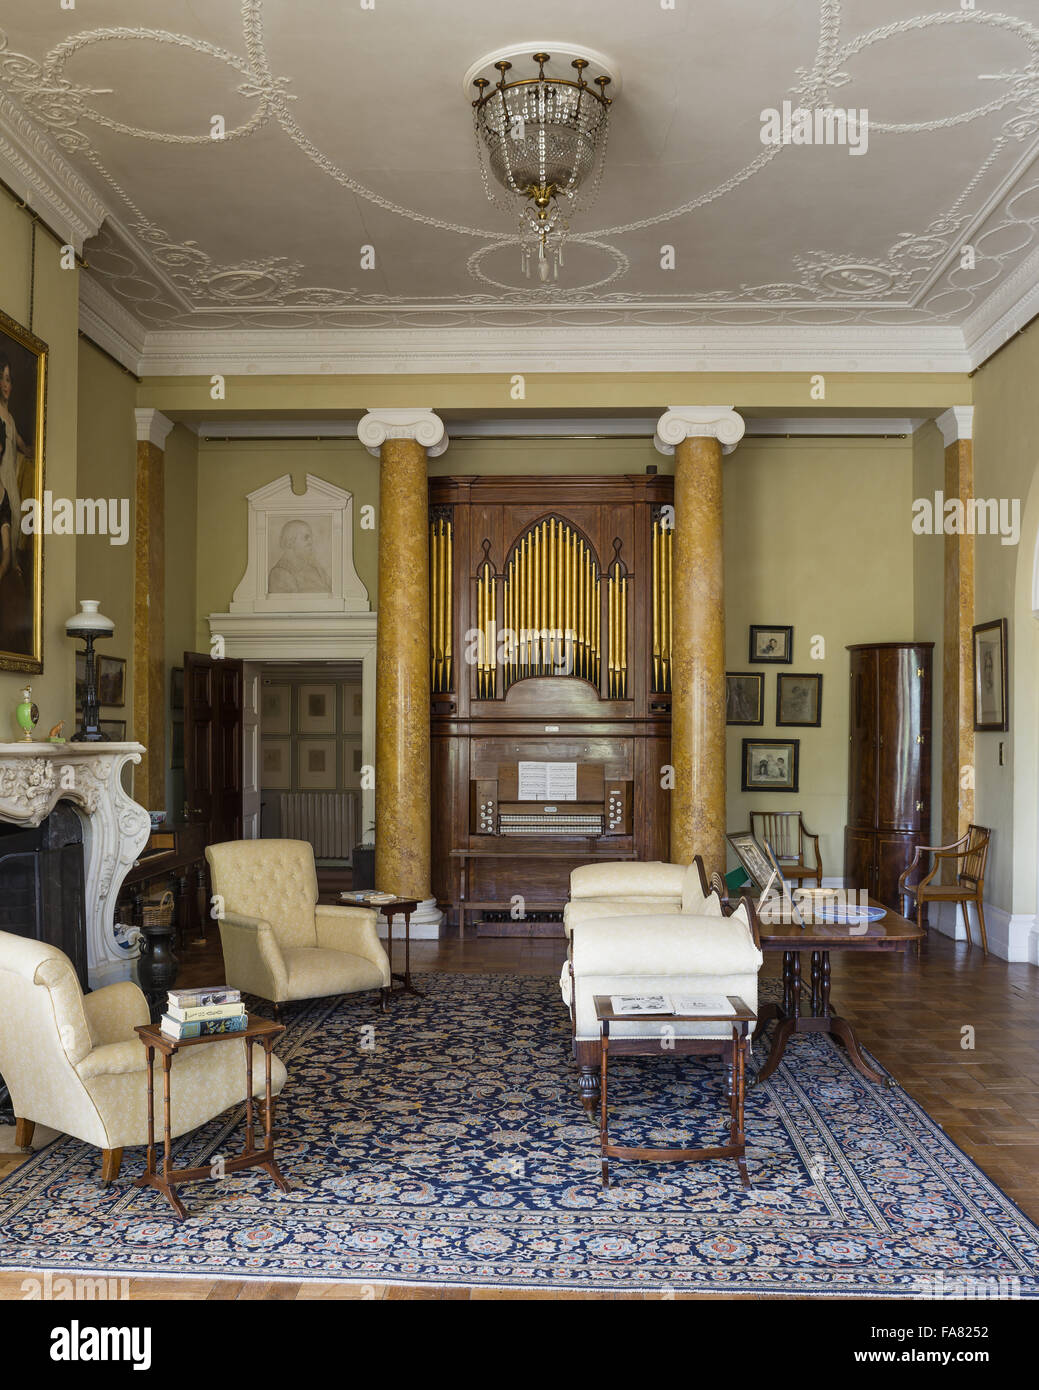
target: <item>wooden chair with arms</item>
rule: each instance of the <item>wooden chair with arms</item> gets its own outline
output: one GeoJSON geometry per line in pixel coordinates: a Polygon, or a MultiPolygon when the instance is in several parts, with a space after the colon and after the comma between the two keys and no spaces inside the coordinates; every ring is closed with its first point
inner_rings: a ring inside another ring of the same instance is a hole
{"type": "Polygon", "coordinates": [[[750,811],[750,831],[760,843],[765,841],[769,843],[787,879],[796,881],[796,886],[802,886],[805,879],[814,879],[818,887],[822,886],[823,871],[818,836],[806,829],[801,811],[786,812],[750,811]],[[814,866],[806,862],[805,851],[808,841],[814,846],[814,866]]]}
{"type": "Polygon", "coordinates": [[[899,901],[904,904],[907,899],[916,897],[916,923],[923,929],[924,904],[928,902],[959,902],[964,920],[968,946],[973,944],[967,903],[973,901],[977,911],[983,954],[987,955],[987,938],[983,907],[984,878],[991,833],[989,828],[970,824],[965,835],[949,846],[918,846],[911,864],[901,875],[898,884],[899,901]],[[943,862],[963,860],[955,884],[942,884],[933,882],[943,862]],[[934,854],[934,862],[929,873],[916,884],[906,882],[926,854],[934,854]]]}

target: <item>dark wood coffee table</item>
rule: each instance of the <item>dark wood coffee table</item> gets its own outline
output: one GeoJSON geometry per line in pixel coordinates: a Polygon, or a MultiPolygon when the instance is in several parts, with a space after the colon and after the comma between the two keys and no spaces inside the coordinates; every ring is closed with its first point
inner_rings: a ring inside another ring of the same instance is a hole
{"type": "MultiPolygon", "coordinates": [[[[759,1085],[773,1073],[782,1058],[791,1035],[805,1033],[826,1033],[841,1039],[855,1068],[871,1081],[892,1086],[895,1080],[876,1071],[863,1057],[849,1021],[832,1012],[830,993],[830,952],[905,952],[924,936],[917,924],[887,908],[885,916],[862,927],[833,924],[810,924],[802,928],[792,923],[760,922],[760,945],[763,952],[783,952],[783,996],[781,1004],[767,1003],[760,1006],[755,1039],[772,1019],[779,1019],[767,1062],[750,1085],[759,1085]],[[809,1012],[802,1012],[802,975],[800,953],[811,952],[809,1012]]],[[[885,906],[870,899],[871,907],[885,906]]]]}
{"type": "Polygon", "coordinates": [[[602,1187],[609,1187],[608,1158],[656,1161],[697,1161],[732,1158],[737,1162],[743,1185],[750,1186],[745,1157],[744,1107],[746,1054],[749,1049],[749,1027],[755,1020],[755,1015],[739,996],[726,996],[735,1013],[714,1015],[654,1014],[614,1014],[610,996],[594,996],[596,1015],[600,1023],[600,1134],[602,1187]],[[659,1024],[722,1022],[731,1024],[731,1035],[705,1038],[675,1038],[666,1055],[729,1055],[731,1070],[730,1103],[730,1144],[708,1148],[658,1148],[628,1147],[611,1144],[608,1137],[607,1080],[611,1022],[658,1024],[657,1033],[643,1037],[626,1036],[615,1039],[613,1051],[622,1055],[662,1055],[659,1024]]]}
{"type": "Polygon", "coordinates": [[[176,1040],[162,1033],[158,1024],[136,1026],[135,1030],[147,1050],[148,1072],[148,1143],[145,1173],[134,1180],[135,1187],[151,1186],[164,1193],[178,1218],[186,1220],[188,1213],[174,1190],[178,1184],[211,1179],[213,1175],[211,1166],[177,1169],[171,1168],[171,1058],[180,1050],[201,1044],[244,1039],[247,1087],[246,1108],[246,1142],[242,1153],[224,1161],[223,1170],[226,1174],[254,1166],[261,1166],[283,1192],[290,1190],[275,1161],[272,1130],[274,1102],[272,1091],[271,1061],[274,1042],[285,1030],[285,1026],[250,1013],[246,1030],[176,1040]],[[252,1071],[253,1046],[256,1041],[264,1047],[265,1056],[264,1144],[262,1150],[255,1147],[252,1071]],[[161,1173],[157,1171],[156,1160],[154,1104],[154,1058],[156,1050],[161,1054],[163,1067],[164,1153],[161,1173]]]}

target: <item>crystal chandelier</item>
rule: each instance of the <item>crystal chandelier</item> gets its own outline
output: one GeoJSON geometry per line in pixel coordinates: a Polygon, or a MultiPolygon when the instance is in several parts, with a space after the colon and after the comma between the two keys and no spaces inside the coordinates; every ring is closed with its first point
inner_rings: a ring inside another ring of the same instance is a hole
{"type": "Polygon", "coordinates": [[[474,81],[480,95],[473,103],[477,150],[486,194],[493,204],[519,217],[520,227],[521,267],[529,278],[532,260],[536,257],[538,276],[544,283],[563,263],[563,246],[569,229],[568,214],[589,207],[597,194],[604,162],[611,101],[604,92],[611,79],[605,75],[594,78],[598,91],[583,78],[589,60],[577,57],[571,64],[577,74],[576,79],[546,76],[544,69],[551,56],[543,51],[532,55],[539,68],[537,77],[506,81],[506,75],[513,65],[503,58],[492,65],[501,73],[497,84],[482,76],[474,81]],[[494,183],[512,195],[511,199],[502,198],[494,183]]]}

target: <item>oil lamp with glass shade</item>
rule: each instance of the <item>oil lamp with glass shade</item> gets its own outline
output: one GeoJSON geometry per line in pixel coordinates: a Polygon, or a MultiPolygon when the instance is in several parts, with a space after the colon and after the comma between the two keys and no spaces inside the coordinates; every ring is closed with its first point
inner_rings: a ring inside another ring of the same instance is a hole
{"type": "Polygon", "coordinates": [[[99,600],[80,600],[80,611],[66,621],[66,636],[82,639],[85,644],[85,689],[83,702],[82,721],[71,741],[91,742],[108,741],[107,736],[99,728],[99,703],[94,646],[95,641],[101,638],[111,637],[114,631],[114,621],[99,613],[99,600]]]}

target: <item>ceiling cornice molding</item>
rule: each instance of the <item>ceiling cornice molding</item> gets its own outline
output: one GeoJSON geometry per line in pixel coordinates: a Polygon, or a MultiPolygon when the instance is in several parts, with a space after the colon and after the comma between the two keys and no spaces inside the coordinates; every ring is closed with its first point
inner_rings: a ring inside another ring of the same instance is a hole
{"type": "Polygon", "coordinates": [[[518,325],[514,328],[411,328],[405,329],[154,331],[147,334],[138,374],[145,376],[423,374],[665,372],[877,372],[964,373],[972,367],[958,327],[736,326],[612,326],[605,335],[591,327],[518,325]]]}
{"type": "Polygon", "coordinates": [[[14,102],[0,92],[0,166],[5,182],[22,194],[28,206],[59,236],[81,255],[84,242],[96,234],[107,216],[107,208],[93,188],[72,168],[47,137],[14,102]]]}
{"type": "Polygon", "coordinates": [[[970,370],[974,370],[1039,313],[1039,249],[1022,263],[981,305],[964,323],[963,332],[966,351],[971,363],[970,370]]]}
{"type": "Polygon", "coordinates": [[[79,278],[79,298],[80,330],[97,345],[135,375],[139,375],[147,334],[140,322],[130,313],[91,276],[85,272],[79,278]]]}

